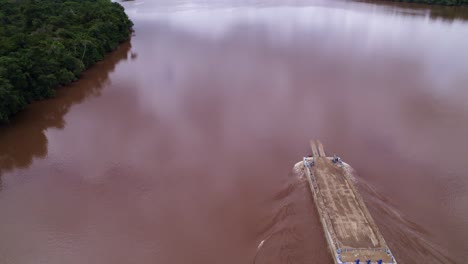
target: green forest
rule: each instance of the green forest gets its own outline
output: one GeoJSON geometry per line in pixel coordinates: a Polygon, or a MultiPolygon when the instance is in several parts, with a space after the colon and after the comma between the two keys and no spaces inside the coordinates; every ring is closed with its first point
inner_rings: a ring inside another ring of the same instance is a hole
{"type": "Polygon", "coordinates": [[[431,4],[439,5],[456,6],[468,5],[468,0],[390,0],[392,1],[399,2],[412,3],[431,4]]]}
{"type": "Polygon", "coordinates": [[[122,6],[109,0],[0,0],[0,123],[8,122],[10,117],[22,109],[29,103],[54,96],[56,87],[75,81],[84,70],[103,58],[105,54],[113,50],[122,42],[128,39],[133,25],[125,13],[122,6]]]}

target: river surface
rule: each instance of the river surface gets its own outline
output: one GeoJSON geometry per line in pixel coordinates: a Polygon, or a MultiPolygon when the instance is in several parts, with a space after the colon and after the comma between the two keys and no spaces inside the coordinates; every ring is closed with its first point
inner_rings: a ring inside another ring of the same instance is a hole
{"type": "Polygon", "coordinates": [[[205,264],[209,263],[256,264],[332,263],[307,183],[292,171],[293,165],[309,153],[308,139],[320,139],[329,154],[337,153],[357,170],[359,188],[371,212],[399,263],[464,263],[468,254],[468,25],[466,9],[335,1],[199,0],[139,0],[123,3],[136,26],[131,40],[86,72],[80,81],[59,89],[56,98],[33,104],[15,117],[10,125],[0,127],[0,264],[121,264],[136,263],[205,264]]]}

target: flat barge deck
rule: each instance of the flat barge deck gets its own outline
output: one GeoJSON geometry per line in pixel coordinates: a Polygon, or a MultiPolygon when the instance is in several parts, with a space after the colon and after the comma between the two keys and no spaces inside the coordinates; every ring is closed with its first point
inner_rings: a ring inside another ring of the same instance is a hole
{"type": "Polygon", "coordinates": [[[327,157],[322,144],[318,140],[317,143],[311,140],[311,146],[313,155],[303,158],[302,165],[309,183],[330,250],[335,263],[362,263],[360,264],[379,263],[383,264],[392,263],[397,263],[367,208],[362,198],[355,187],[352,181],[354,170],[347,164],[343,162],[338,157],[327,157]]]}

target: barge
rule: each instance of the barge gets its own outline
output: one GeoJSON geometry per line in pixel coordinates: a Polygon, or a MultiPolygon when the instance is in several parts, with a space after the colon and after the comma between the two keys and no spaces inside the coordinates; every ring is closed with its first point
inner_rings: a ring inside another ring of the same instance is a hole
{"type": "Polygon", "coordinates": [[[368,210],[362,198],[358,192],[352,180],[355,172],[350,166],[337,157],[327,157],[320,141],[315,142],[311,140],[312,155],[304,158],[301,165],[305,172],[314,200],[331,254],[335,264],[395,264],[397,263],[389,248],[368,210]]]}

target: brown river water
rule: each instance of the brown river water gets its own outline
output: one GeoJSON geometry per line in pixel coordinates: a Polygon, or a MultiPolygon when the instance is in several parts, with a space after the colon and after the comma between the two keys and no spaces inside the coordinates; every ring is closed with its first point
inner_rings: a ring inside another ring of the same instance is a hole
{"type": "Polygon", "coordinates": [[[464,263],[468,257],[468,43],[468,11],[464,9],[359,2],[264,0],[139,0],[123,3],[135,24],[135,32],[130,41],[85,73],[81,80],[68,87],[60,88],[56,98],[33,104],[15,117],[10,125],[0,127],[0,264],[121,264],[136,263],[205,264],[209,263],[260,264],[332,263],[307,183],[292,171],[293,165],[309,153],[308,139],[320,139],[330,154],[337,153],[358,171],[358,188],[399,263],[464,263]]]}

